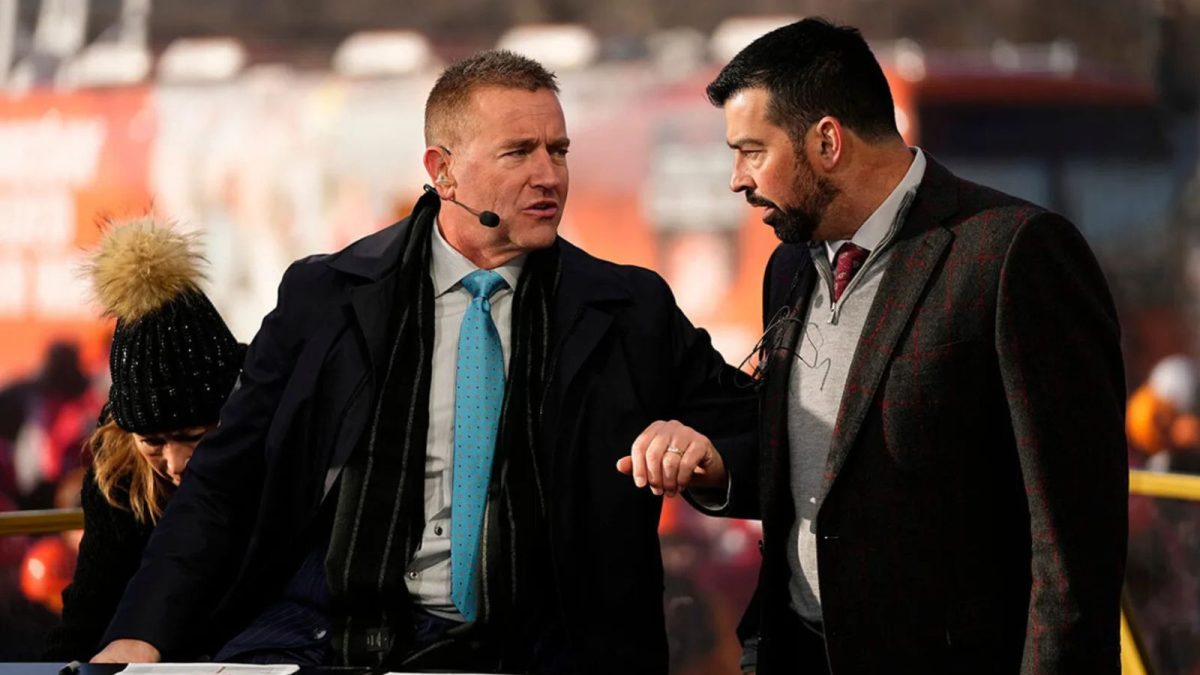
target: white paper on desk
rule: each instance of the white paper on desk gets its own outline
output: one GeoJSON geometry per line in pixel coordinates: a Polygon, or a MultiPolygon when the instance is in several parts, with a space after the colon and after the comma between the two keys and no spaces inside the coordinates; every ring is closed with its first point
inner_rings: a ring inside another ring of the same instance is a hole
{"type": "Polygon", "coordinates": [[[118,674],[145,675],[289,675],[299,670],[299,665],[266,665],[244,664],[210,663],[161,663],[157,664],[131,664],[118,674]]]}

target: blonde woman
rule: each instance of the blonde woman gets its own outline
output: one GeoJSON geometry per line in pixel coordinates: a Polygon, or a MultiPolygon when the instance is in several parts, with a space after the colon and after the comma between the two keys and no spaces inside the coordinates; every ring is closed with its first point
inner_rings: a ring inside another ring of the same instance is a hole
{"type": "Polygon", "coordinates": [[[85,524],[74,581],[63,591],[63,622],[50,636],[46,657],[54,660],[87,659],[99,649],[98,643],[130,578],[138,568],[141,553],[201,438],[216,426],[220,407],[236,382],[244,351],[200,288],[202,259],[195,239],[149,217],[109,225],[87,268],[96,294],[107,315],[116,319],[110,356],[111,388],[99,425],[86,445],[94,460],[81,488],[85,524]]]}

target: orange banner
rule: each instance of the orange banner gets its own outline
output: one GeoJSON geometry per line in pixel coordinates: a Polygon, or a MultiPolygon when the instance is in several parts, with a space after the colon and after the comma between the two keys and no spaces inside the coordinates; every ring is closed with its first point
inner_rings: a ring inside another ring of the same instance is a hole
{"type": "Polygon", "coordinates": [[[96,241],[103,219],[141,213],[151,208],[147,171],[156,123],[150,92],[144,89],[62,93],[36,92],[16,98],[0,99],[0,331],[5,349],[0,352],[0,382],[23,374],[40,361],[47,344],[57,340],[78,343],[89,371],[104,367],[106,325],[97,319],[97,309],[89,300],[86,283],[78,274],[82,251],[96,241]]]}

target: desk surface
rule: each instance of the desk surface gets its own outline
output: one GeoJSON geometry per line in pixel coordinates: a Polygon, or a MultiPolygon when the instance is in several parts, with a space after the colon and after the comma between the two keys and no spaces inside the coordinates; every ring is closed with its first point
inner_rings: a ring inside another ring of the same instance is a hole
{"type": "MultiPolygon", "coordinates": [[[[64,664],[58,663],[0,663],[0,675],[57,675],[64,664]]],[[[300,668],[298,675],[366,675],[372,671],[366,668],[306,668],[300,668]]],[[[125,669],[125,665],[119,664],[85,663],[79,666],[79,675],[114,675],[125,669]]]]}
{"type": "MultiPolygon", "coordinates": [[[[0,662],[0,675],[58,675],[64,664],[60,663],[12,663],[0,662]]],[[[356,667],[301,667],[296,675],[369,675],[371,669],[356,667]]],[[[126,667],[122,664],[81,664],[78,671],[79,675],[115,675],[126,667]]],[[[424,673],[452,673],[457,671],[420,671],[424,673]]]]}

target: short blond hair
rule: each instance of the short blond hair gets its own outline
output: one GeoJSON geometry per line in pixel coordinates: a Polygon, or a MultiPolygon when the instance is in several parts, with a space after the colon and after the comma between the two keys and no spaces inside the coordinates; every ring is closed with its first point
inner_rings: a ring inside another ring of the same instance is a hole
{"type": "Polygon", "coordinates": [[[557,94],[559,90],[555,75],[536,61],[507,50],[488,50],[459,61],[446,68],[435,83],[426,102],[424,131],[426,145],[453,144],[459,140],[458,136],[464,116],[471,101],[471,96],[478,88],[495,87],[533,91],[547,89],[557,94]]]}

